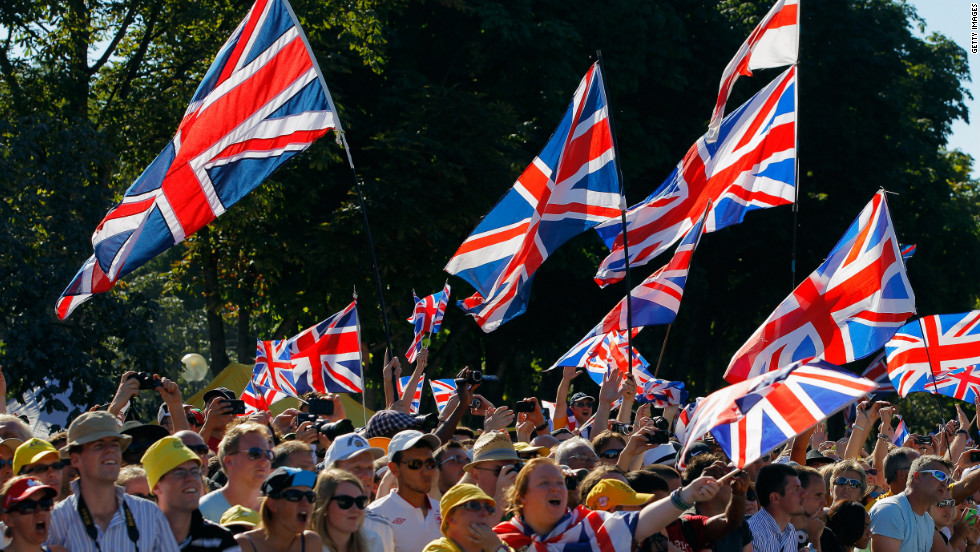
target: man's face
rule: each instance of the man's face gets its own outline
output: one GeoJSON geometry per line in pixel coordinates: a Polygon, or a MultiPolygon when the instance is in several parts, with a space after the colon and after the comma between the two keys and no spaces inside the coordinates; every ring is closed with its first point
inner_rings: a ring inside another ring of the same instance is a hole
{"type": "Polygon", "coordinates": [[[0,486],[13,477],[12,465],[13,453],[10,449],[3,445],[0,449],[0,459],[3,463],[2,467],[0,467],[0,486]]]}
{"type": "Polygon", "coordinates": [[[573,402],[570,406],[577,422],[581,424],[588,420],[593,415],[594,402],[590,397],[573,402]]]}
{"type": "Polygon", "coordinates": [[[399,463],[389,462],[389,468],[397,479],[399,489],[405,488],[416,493],[428,493],[431,488],[435,468],[428,467],[428,461],[435,462],[430,448],[411,448],[402,451],[399,463]]]}
{"type": "Polygon", "coordinates": [[[925,466],[924,470],[915,474],[913,484],[911,491],[916,494],[921,494],[929,499],[930,503],[935,503],[941,501],[948,489],[948,486],[951,481],[950,477],[950,472],[944,465],[937,463],[930,463],[925,466]],[[947,476],[942,482],[931,471],[936,471],[941,472],[947,476]]]}
{"type": "Polygon", "coordinates": [[[787,514],[791,516],[796,515],[805,515],[805,499],[808,493],[803,487],[798,477],[788,477],[785,491],[780,498],[779,507],[787,514]]]}
{"type": "Polygon", "coordinates": [[[446,450],[441,456],[439,460],[439,488],[444,491],[448,489],[459,482],[464,474],[463,468],[469,461],[468,457],[462,449],[451,448],[446,450]]]}
{"type": "Polygon", "coordinates": [[[153,489],[154,494],[158,497],[159,504],[166,510],[171,509],[187,512],[192,512],[197,509],[200,498],[203,493],[203,483],[198,462],[192,460],[181,464],[161,477],[153,489]]]}
{"type": "Polygon", "coordinates": [[[88,480],[106,482],[115,482],[118,476],[122,460],[122,454],[119,437],[107,437],[90,443],[82,444],[80,452],[71,454],[71,465],[76,468],[82,481],[88,480]]]}
{"type": "Polygon", "coordinates": [[[471,468],[470,473],[476,484],[486,493],[491,496],[495,496],[497,481],[503,468],[514,465],[517,462],[513,460],[496,460],[480,462],[475,466],[471,468]]]}
{"type": "Polygon", "coordinates": [[[312,453],[308,451],[299,450],[290,454],[287,461],[289,467],[297,468],[308,471],[316,472],[314,459],[312,453]]]}
{"type": "Polygon", "coordinates": [[[591,469],[595,467],[598,462],[598,457],[592,449],[583,445],[575,447],[563,455],[563,463],[572,469],[591,469]]]}
{"type": "Polygon", "coordinates": [[[806,495],[804,507],[805,515],[811,517],[824,508],[827,504],[825,483],[822,476],[817,475],[807,475],[810,479],[809,483],[806,489],[806,495]]]}
{"type": "Polygon", "coordinates": [[[374,483],[374,476],[375,474],[373,462],[373,457],[369,451],[364,451],[346,460],[341,460],[334,463],[334,467],[348,472],[352,474],[360,480],[365,489],[371,489],[374,483]]]}
{"type": "MultiPolygon", "coordinates": [[[[62,481],[63,466],[57,454],[52,453],[47,455],[37,462],[23,466],[21,469],[21,474],[28,475],[38,479],[46,485],[50,485],[60,492],[62,481]]],[[[57,494],[55,500],[59,498],[57,494]]]]}

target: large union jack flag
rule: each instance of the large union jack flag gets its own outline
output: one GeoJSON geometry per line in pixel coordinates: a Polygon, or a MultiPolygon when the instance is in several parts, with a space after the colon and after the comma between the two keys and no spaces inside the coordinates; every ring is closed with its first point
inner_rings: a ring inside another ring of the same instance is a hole
{"type": "Polygon", "coordinates": [[[784,367],[794,362],[818,358],[840,365],[872,354],[881,348],[914,312],[914,295],[899,255],[898,244],[883,192],[877,193],[852,224],[821,266],[793,291],[775,310],[734,356],[725,374],[725,379],[730,382],[742,381],[758,374],[784,367]]]}
{"type": "Polygon", "coordinates": [[[681,437],[685,450],[677,456],[682,460],[691,444],[710,432],[736,466],[742,468],[796,436],[871,392],[876,387],[873,382],[846,372],[827,362],[817,361],[808,363],[796,363],[776,371],[764,373],[724,388],[708,396],[699,404],[690,418],[681,437]]]}
{"type": "Polygon", "coordinates": [[[414,325],[414,339],[405,356],[410,363],[415,361],[418,354],[422,348],[422,336],[427,333],[439,333],[442,321],[448,302],[451,290],[450,286],[447,281],[442,291],[428,296],[420,300],[413,290],[414,308],[413,315],[406,320],[414,325]]]}
{"type": "Polygon", "coordinates": [[[92,236],[94,252],[67,287],[56,305],[57,316],[63,319],[92,295],[108,291],[119,279],[214,220],[290,158],[306,149],[312,142],[340,124],[328,90],[302,30],[286,0],[258,0],[218,54],[193,97],[173,139],[125,193],[123,200],[107,214],[92,236]]]}
{"type": "MultiPolygon", "coordinates": [[[[888,375],[902,398],[915,391],[927,391],[931,386],[933,373],[937,379],[950,376],[951,371],[980,364],[980,311],[971,311],[966,313],[928,316],[902,326],[895,335],[885,346],[887,357],[888,375]]],[[[971,377],[971,372],[957,374],[960,380],[971,377]]]]}
{"type": "Polygon", "coordinates": [[[721,125],[726,103],[736,80],[740,76],[751,76],[754,69],[774,68],[797,63],[799,36],[799,0],[778,0],[745,41],[724,70],[720,84],[719,93],[709,126],[708,141],[714,141],[721,125]]]}
{"type": "Polygon", "coordinates": [[[541,152],[525,170],[514,185],[482,220],[449,261],[445,270],[464,279],[477,289],[477,294],[459,302],[460,308],[472,315],[484,331],[489,332],[525,311],[534,274],[551,253],[571,238],[596,225],[620,214],[619,181],[602,76],[598,64],[593,64],[579,85],[558,128],[541,152]]]}
{"type": "Polygon", "coordinates": [[[277,340],[269,341],[257,340],[257,347],[255,363],[252,379],[259,384],[272,388],[289,396],[298,397],[293,375],[293,365],[290,359],[290,353],[287,340],[277,340]]]}
{"type": "MultiPolygon", "coordinates": [[[[419,412],[422,390],[424,386],[425,377],[419,378],[419,380],[412,398],[410,409],[410,413],[415,414],[419,412]]],[[[397,391],[399,397],[404,397],[406,388],[410,382],[411,376],[400,377],[398,381],[397,391]]]]}
{"type": "MultiPolygon", "coordinates": [[[[790,68],[723,121],[718,142],[708,143],[703,136],[688,151],[668,178],[645,200],[629,209],[626,216],[631,266],[640,266],[667,250],[691,229],[711,202],[704,231],[711,232],[742,222],[748,211],[793,203],[795,197],[796,127],[795,68],[790,68]]],[[[619,281],[624,277],[626,268],[621,221],[617,220],[598,225],[596,230],[610,251],[599,267],[595,280],[601,287],[619,281]]]]}
{"type": "Polygon", "coordinates": [[[293,366],[293,376],[297,392],[301,394],[311,391],[323,393],[332,392],[359,392],[363,391],[360,344],[360,331],[355,300],[342,311],[293,337],[288,340],[290,360],[293,366]]]}
{"type": "Polygon", "coordinates": [[[436,404],[439,416],[441,416],[444,409],[450,399],[456,392],[456,382],[452,379],[436,379],[430,381],[430,385],[436,404]]]}

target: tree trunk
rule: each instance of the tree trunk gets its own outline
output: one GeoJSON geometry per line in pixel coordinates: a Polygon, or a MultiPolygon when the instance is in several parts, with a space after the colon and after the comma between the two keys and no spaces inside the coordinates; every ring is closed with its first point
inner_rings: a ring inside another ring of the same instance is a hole
{"type": "Polygon", "coordinates": [[[250,319],[254,289],[257,276],[254,267],[249,266],[244,277],[242,297],[238,308],[237,331],[237,358],[239,363],[249,365],[255,362],[256,342],[254,337],[250,335],[250,319]]]}
{"type": "Polygon", "coordinates": [[[212,371],[212,376],[217,374],[229,364],[225,343],[225,333],[220,311],[221,306],[217,272],[217,258],[211,242],[209,229],[205,227],[199,231],[202,242],[204,277],[204,284],[205,306],[207,318],[211,358],[210,366],[212,371]]]}

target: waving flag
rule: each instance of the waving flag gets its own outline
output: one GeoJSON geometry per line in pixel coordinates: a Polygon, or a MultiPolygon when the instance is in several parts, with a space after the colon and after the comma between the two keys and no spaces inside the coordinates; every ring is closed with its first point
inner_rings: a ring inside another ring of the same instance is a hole
{"type": "MultiPolygon", "coordinates": [[[[541,406],[543,413],[549,421],[554,420],[554,416],[556,409],[556,403],[538,399],[541,406]]],[[[570,416],[569,420],[572,421],[575,417],[570,416]]]]}
{"type": "MultiPolygon", "coordinates": [[[[444,409],[449,400],[456,392],[456,384],[454,379],[436,379],[430,381],[430,385],[436,404],[439,416],[441,416],[444,409]]],[[[407,380],[404,385],[407,385],[407,380]]]]}
{"type": "Polygon", "coordinates": [[[297,391],[300,395],[309,391],[316,391],[321,393],[334,392],[362,392],[362,380],[359,327],[355,300],[342,311],[288,340],[290,360],[294,368],[293,375],[297,391]]]}
{"type": "MultiPolygon", "coordinates": [[[[650,378],[648,370],[649,364],[634,347],[631,367],[628,358],[628,342],[625,331],[621,332],[616,331],[605,334],[603,338],[587,356],[584,366],[593,381],[601,385],[604,376],[609,369],[615,368],[624,376],[630,373],[640,372],[642,379],[644,375],[650,378]]],[[[637,384],[642,386],[642,381],[637,384]]]]}
{"type": "Polygon", "coordinates": [[[972,366],[968,367],[944,371],[936,375],[935,382],[929,380],[926,384],[926,390],[935,393],[971,403],[975,403],[980,395],[980,366],[972,366]]]}
{"type": "Polygon", "coordinates": [[[694,413],[700,404],[704,401],[705,397],[697,397],[694,402],[686,404],[679,412],[676,420],[674,433],[677,438],[682,441],[687,431],[687,427],[691,420],[694,413]]]}
{"type": "Polygon", "coordinates": [[[799,7],[798,0],[778,0],[741,46],[734,57],[725,68],[720,84],[719,93],[709,126],[708,139],[713,142],[721,127],[726,103],[736,80],[740,75],[751,76],[754,69],[774,68],[797,63],[799,38],[799,7]]]}
{"type": "MultiPolygon", "coordinates": [[[[637,327],[672,323],[678,313],[694,250],[699,242],[710,203],[696,224],[685,235],[669,263],[649,276],[638,286],[632,290],[629,296],[632,308],[632,326],[637,327]]],[[[615,330],[628,330],[626,297],[603,318],[601,331],[608,332],[615,330]]]]}
{"type": "MultiPolygon", "coordinates": [[[[723,121],[718,142],[708,143],[703,136],[688,151],[672,173],[650,196],[626,212],[631,266],[640,266],[667,250],[691,229],[711,202],[704,232],[713,232],[741,222],[749,211],[793,203],[795,195],[796,131],[795,68],[790,68],[723,121]]],[[[599,267],[595,280],[601,287],[619,281],[625,276],[625,261],[621,221],[617,219],[597,226],[596,230],[610,251],[599,267]]]]}
{"type": "Polygon", "coordinates": [[[910,245],[900,245],[901,254],[903,261],[907,261],[913,257],[915,253],[916,249],[916,244],[912,244],[910,245]]]}
{"type": "Polygon", "coordinates": [[[122,202],[109,211],[92,236],[94,254],[84,264],[57,302],[56,313],[62,320],[93,294],[106,292],[120,279],[214,220],[269,176],[274,170],[332,129],[341,127],[328,90],[302,30],[286,0],[257,0],[244,20],[225,43],[195,93],[173,139],[126,192],[122,202]]]}
{"type": "MultiPolygon", "coordinates": [[[[410,413],[415,414],[419,412],[422,391],[425,381],[425,377],[420,378],[416,387],[414,395],[412,399],[410,413]]],[[[411,377],[409,376],[399,378],[397,391],[399,397],[404,397],[406,388],[410,382],[411,377]]]]}
{"type": "Polygon", "coordinates": [[[848,229],[821,266],[792,292],[734,356],[725,374],[726,381],[738,382],[759,374],[784,367],[794,362],[820,358],[839,365],[870,355],[882,347],[914,312],[914,295],[899,256],[898,245],[883,192],[878,192],[848,229]]]}
{"type": "Polygon", "coordinates": [[[878,387],[873,391],[877,394],[884,394],[897,392],[888,375],[885,352],[882,352],[871,362],[862,374],[862,377],[875,382],[878,387]]]}
{"type": "Polygon", "coordinates": [[[417,355],[422,350],[422,336],[426,333],[438,333],[440,328],[451,290],[447,282],[442,291],[428,296],[420,300],[413,291],[413,297],[415,301],[415,306],[413,314],[407,321],[414,324],[415,329],[413,342],[406,354],[407,361],[411,363],[415,362],[417,355]]]}
{"type": "Polygon", "coordinates": [[[259,384],[255,379],[251,379],[239,398],[245,403],[247,415],[254,412],[268,412],[271,405],[278,401],[289,397],[289,396],[273,388],[259,384]]]}
{"type": "Polygon", "coordinates": [[[637,402],[646,403],[652,403],[654,407],[661,408],[665,408],[670,405],[681,405],[686,403],[688,398],[688,393],[683,382],[657,379],[650,379],[645,382],[636,398],[637,402]]]}
{"type": "Polygon", "coordinates": [[[513,186],[484,218],[451,258],[444,270],[464,279],[477,289],[477,293],[459,303],[460,308],[472,315],[483,330],[488,333],[525,311],[534,274],[551,253],[568,240],[597,224],[620,214],[620,199],[618,175],[602,77],[598,64],[593,64],[579,85],[571,103],[554,135],[513,186]]]}
{"type": "Polygon", "coordinates": [[[258,384],[272,388],[289,396],[298,397],[293,375],[293,365],[290,359],[290,354],[287,340],[281,340],[268,341],[258,340],[253,378],[258,384]]]}
{"type": "Polygon", "coordinates": [[[896,446],[901,447],[909,436],[909,432],[905,423],[901,416],[898,416],[899,421],[897,425],[895,426],[893,436],[891,442],[896,446]]]}
{"type": "Polygon", "coordinates": [[[885,346],[889,376],[902,398],[915,391],[925,391],[932,383],[932,373],[939,379],[941,374],[948,375],[950,371],[980,364],[980,310],[965,313],[927,316],[902,326],[891,340],[885,346]]]}
{"type": "Polygon", "coordinates": [[[843,371],[823,360],[809,363],[795,363],[775,371],[764,373],[724,388],[710,395],[697,407],[686,426],[682,441],[684,448],[677,458],[684,459],[688,447],[710,431],[737,468],[742,468],[796,436],[871,392],[876,387],[873,382],[843,371]]]}

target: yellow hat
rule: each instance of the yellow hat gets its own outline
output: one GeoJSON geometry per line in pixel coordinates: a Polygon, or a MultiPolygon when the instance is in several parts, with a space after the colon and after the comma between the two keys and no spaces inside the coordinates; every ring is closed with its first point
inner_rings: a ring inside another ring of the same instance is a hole
{"type": "Polygon", "coordinates": [[[240,505],[235,505],[226,511],[220,518],[220,525],[224,526],[240,524],[254,527],[260,523],[260,516],[256,511],[240,505]]]}
{"type": "Polygon", "coordinates": [[[60,458],[58,450],[49,442],[38,438],[32,438],[16,448],[13,459],[13,473],[17,476],[23,467],[40,461],[46,456],[53,455],[53,459],[57,461],[60,458]]]}
{"type": "Polygon", "coordinates": [[[620,506],[641,506],[653,499],[655,495],[643,493],[636,493],[627,483],[613,479],[606,479],[601,481],[589,492],[586,502],[586,508],[594,510],[610,511],[614,508],[620,506]]]}
{"type": "Polygon", "coordinates": [[[455,507],[466,502],[477,500],[488,501],[496,506],[495,500],[477,486],[472,484],[461,483],[453,486],[440,498],[440,511],[442,519],[441,531],[445,536],[450,511],[455,507]]]}
{"type": "Polygon", "coordinates": [[[518,454],[535,452],[539,457],[548,457],[552,451],[549,447],[541,446],[534,446],[528,443],[522,442],[517,442],[513,444],[515,449],[518,454]]]}
{"type": "Polygon", "coordinates": [[[169,436],[159,440],[149,447],[144,454],[141,461],[145,470],[148,483],[151,491],[164,475],[187,461],[195,461],[200,465],[201,461],[199,456],[183,444],[179,437],[169,436]]]}

